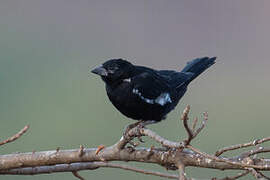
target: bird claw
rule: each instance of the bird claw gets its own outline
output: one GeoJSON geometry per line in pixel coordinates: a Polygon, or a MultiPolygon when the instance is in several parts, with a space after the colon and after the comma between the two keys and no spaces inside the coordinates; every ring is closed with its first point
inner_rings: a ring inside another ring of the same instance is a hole
{"type": "Polygon", "coordinates": [[[131,124],[127,125],[123,134],[123,136],[125,139],[129,139],[129,131],[137,126],[141,123],[139,120],[138,122],[131,124]]]}
{"type": "MultiPolygon", "coordinates": [[[[140,134],[140,129],[144,128],[144,126],[145,126],[143,121],[138,121],[138,122],[131,124],[127,126],[126,126],[125,130],[123,134],[123,136],[125,139],[129,139],[130,138],[129,133],[130,130],[136,127],[136,137],[138,138],[139,142],[143,143],[146,142],[142,140],[142,136],[140,134]]],[[[131,145],[135,147],[139,145],[139,143],[130,142],[131,145]]]]}
{"type": "Polygon", "coordinates": [[[144,142],[140,133],[140,129],[144,128],[145,127],[141,124],[143,123],[141,123],[137,125],[137,127],[136,131],[137,137],[139,141],[139,142],[144,143],[145,141],[144,142]]]}

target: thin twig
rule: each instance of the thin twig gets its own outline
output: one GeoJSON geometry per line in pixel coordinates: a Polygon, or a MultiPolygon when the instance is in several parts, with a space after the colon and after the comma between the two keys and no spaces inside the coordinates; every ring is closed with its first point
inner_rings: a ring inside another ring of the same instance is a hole
{"type": "Polygon", "coordinates": [[[176,175],[165,173],[158,172],[154,171],[150,171],[133,167],[126,165],[119,164],[107,162],[88,162],[84,163],[78,163],[64,164],[60,164],[52,166],[39,166],[32,168],[33,167],[23,168],[18,168],[14,169],[6,170],[5,174],[16,175],[34,175],[51,173],[56,172],[75,172],[83,170],[92,170],[96,169],[100,167],[117,168],[135,172],[144,174],[158,176],[173,179],[178,179],[178,176],[176,175]]]}
{"type": "Polygon", "coordinates": [[[205,126],[208,119],[208,115],[206,111],[204,114],[204,118],[202,123],[200,127],[196,130],[196,127],[198,119],[196,117],[194,120],[191,128],[189,127],[188,122],[189,117],[188,116],[190,110],[190,106],[188,105],[185,109],[182,114],[181,119],[183,122],[183,124],[188,135],[188,137],[185,141],[184,139],[184,144],[185,146],[190,144],[190,143],[201,131],[205,126]]]}
{"type": "Polygon", "coordinates": [[[251,142],[239,144],[226,147],[223,148],[219,150],[215,153],[215,156],[219,156],[225,152],[238,149],[252,146],[257,146],[255,145],[261,144],[265,142],[270,141],[270,137],[266,137],[266,138],[259,139],[251,141],[251,142]]]}
{"type": "Polygon", "coordinates": [[[183,143],[181,142],[176,142],[170,141],[159,135],[155,132],[149,129],[145,128],[142,128],[136,127],[132,129],[131,129],[128,134],[128,139],[123,137],[123,135],[120,139],[114,146],[118,149],[120,150],[128,143],[130,143],[133,138],[139,135],[140,136],[147,136],[154,140],[155,141],[161,144],[162,146],[172,148],[179,148],[183,147],[183,143]]]}
{"type": "MultiPolygon", "coordinates": [[[[152,171],[136,168],[126,165],[116,164],[110,163],[106,162],[108,163],[104,163],[104,165],[100,165],[100,167],[105,167],[118,168],[122,169],[136,172],[148,175],[153,175],[157,176],[164,177],[172,179],[178,179],[178,176],[176,175],[165,173],[158,172],[156,171],[152,171]]],[[[98,163],[100,163],[99,161],[98,163]]]]}
{"type": "Polygon", "coordinates": [[[196,116],[193,121],[192,128],[192,132],[194,132],[198,121],[198,118],[196,116]]]}
{"type": "Polygon", "coordinates": [[[246,164],[233,161],[222,158],[220,158],[216,156],[210,155],[206,153],[202,152],[199,150],[190,145],[189,145],[186,147],[197,153],[207,158],[220,162],[224,162],[229,164],[238,166],[244,168],[251,168],[255,169],[264,170],[268,168],[268,167],[256,165],[250,164],[246,164]]]}
{"type": "Polygon", "coordinates": [[[239,173],[236,175],[231,177],[227,177],[230,178],[226,180],[234,180],[247,175],[248,173],[249,175],[249,171],[243,171],[245,172],[239,173]]]}
{"type": "Polygon", "coordinates": [[[188,124],[188,119],[189,119],[188,115],[190,110],[190,106],[188,105],[184,110],[182,114],[181,119],[183,122],[184,127],[188,135],[188,138],[184,141],[185,143],[185,145],[189,145],[191,141],[193,138],[193,133],[188,124]]]}
{"type": "Polygon", "coordinates": [[[245,157],[248,157],[253,155],[261,153],[265,153],[270,152],[270,148],[260,147],[256,148],[258,149],[249,150],[251,151],[244,152],[239,156],[243,158],[245,157]]]}
{"type": "Polygon", "coordinates": [[[29,125],[27,125],[17,133],[16,134],[1,142],[0,141],[0,146],[14,141],[19,138],[25,133],[26,133],[29,128],[29,125]]]}
{"type": "Polygon", "coordinates": [[[248,173],[249,175],[249,170],[246,170],[246,171],[238,173],[237,175],[229,177],[227,176],[223,178],[219,179],[215,178],[212,178],[212,180],[235,180],[239,178],[247,175],[248,173]]]}
{"type": "Polygon", "coordinates": [[[72,174],[77,178],[81,180],[85,180],[82,176],[81,177],[77,171],[72,171],[72,174]]]}
{"type": "Polygon", "coordinates": [[[208,113],[206,112],[204,112],[204,118],[200,127],[194,132],[193,133],[193,138],[195,138],[201,131],[205,126],[208,119],[208,113]]]}
{"type": "Polygon", "coordinates": [[[265,178],[260,174],[253,168],[248,168],[248,169],[252,175],[253,175],[255,179],[260,180],[266,180],[266,178],[265,178]]]}
{"type": "Polygon", "coordinates": [[[162,137],[153,131],[150,131],[152,130],[145,128],[144,128],[140,129],[140,131],[141,135],[150,137],[151,138],[162,145],[162,146],[167,147],[174,148],[178,148],[183,147],[183,143],[181,142],[176,142],[170,141],[162,137]]]}
{"type": "Polygon", "coordinates": [[[185,165],[181,162],[179,162],[178,166],[179,176],[179,180],[187,180],[186,174],[185,171],[185,165]]]}
{"type": "Polygon", "coordinates": [[[268,180],[270,180],[270,177],[269,177],[265,175],[261,172],[256,172],[258,173],[263,177],[268,180]]]}

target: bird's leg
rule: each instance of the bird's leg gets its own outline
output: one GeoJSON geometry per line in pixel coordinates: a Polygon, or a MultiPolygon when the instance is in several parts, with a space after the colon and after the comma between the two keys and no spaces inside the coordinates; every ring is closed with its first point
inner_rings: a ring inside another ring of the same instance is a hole
{"type": "MultiPolygon", "coordinates": [[[[139,129],[144,128],[145,125],[149,124],[149,123],[145,121],[141,121],[141,120],[137,122],[129,125],[126,127],[124,132],[123,135],[124,138],[127,139],[129,138],[129,135],[128,134],[130,130],[136,127],[137,127],[137,134],[136,132],[138,140],[143,143],[144,143],[144,142],[141,137],[139,131],[139,129]]],[[[139,143],[135,143],[131,141],[129,143],[133,146],[135,147],[139,145],[139,143]]]]}
{"type": "Polygon", "coordinates": [[[128,136],[129,131],[137,126],[142,122],[140,121],[138,121],[138,122],[127,125],[123,134],[123,137],[126,139],[128,139],[129,135],[128,136]]]}
{"type": "MultiPolygon", "coordinates": [[[[153,124],[157,122],[152,120],[151,120],[149,121],[139,121],[139,125],[138,123],[137,128],[138,132],[140,128],[141,129],[145,127],[147,125],[153,124]]],[[[139,135],[137,137],[140,142],[144,143],[144,141],[143,141],[141,136],[139,132],[137,134],[139,135]]]]}
{"type": "MultiPolygon", "coordinates": [[[[158,121],[143,121],[141,120],[137,122],[129,125],[127,126],[126,127],[124,132],[123,135],[124,138],[127,139],[129,138],[129,135],[128,134],[130,130],[136,127],[137,127],[137,134],[136,132],[138,140],[143,143],[144,143],[144,142],[141,137],[139,130],[143,128],[147,125],[156,123],[158,121]]],[[[138,145],[132,142],[129,143],[135,147],[138,145]]]]}

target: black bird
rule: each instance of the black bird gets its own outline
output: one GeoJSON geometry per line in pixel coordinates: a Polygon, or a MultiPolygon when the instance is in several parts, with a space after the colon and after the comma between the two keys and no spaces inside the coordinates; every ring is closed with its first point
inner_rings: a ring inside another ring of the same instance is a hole
{"type": "Polygon", "coordinates": [[[212,65],[215,63],[216,57],[208,58],[210,57],[201,57],[193,60],[187,63],[187,65],[179,72],[171,70],[156,70],[146,67],[134,65],[127,61],[122,59],[112,59],[107,61],[100,66],[92,70],[91,72],[99,75],[105,83],[108,97],[114,106],[123,114],[131,119],[138,120],[144,124],[155,123],[165,119],[168,113],[175,108],[181,98],[185,93],[190,82],[212,65]]]}

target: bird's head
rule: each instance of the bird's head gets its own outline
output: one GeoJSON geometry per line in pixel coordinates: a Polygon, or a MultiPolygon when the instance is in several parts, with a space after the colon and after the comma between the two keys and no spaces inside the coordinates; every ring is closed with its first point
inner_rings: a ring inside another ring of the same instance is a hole
{"type": "Polygon", "coordinates": [[[129,62],[125,60],[121,59],[113,59],[106,61],[106,62],[92,70],[91,72],[96,74],[100,76],[106,83],[114,83],[120,80],[122,80],[128,78],[133,69],[134,66],[129,62]]]}

